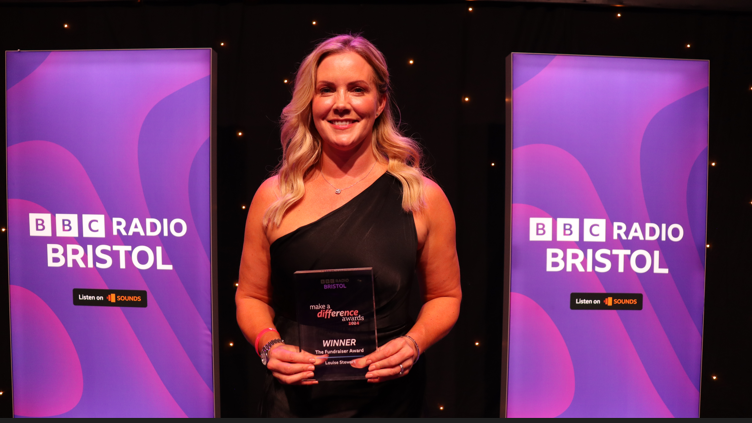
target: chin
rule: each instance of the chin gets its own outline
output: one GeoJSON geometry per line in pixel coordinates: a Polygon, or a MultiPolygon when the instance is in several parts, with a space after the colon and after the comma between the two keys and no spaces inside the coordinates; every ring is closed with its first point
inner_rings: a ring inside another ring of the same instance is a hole
{"type": "Polygon", "coordinates": [[[338,150],[350,150],[358,147],[365,140],[335,140],[327,142],[333,147],[338,150]]]}

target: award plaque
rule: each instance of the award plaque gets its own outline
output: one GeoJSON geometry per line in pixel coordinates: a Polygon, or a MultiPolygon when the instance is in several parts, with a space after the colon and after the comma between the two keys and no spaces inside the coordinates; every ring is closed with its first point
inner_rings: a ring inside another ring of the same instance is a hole
{"type": "Polygon", "coordinates": [[[297,315],[299,327],[299,345],[301,349],[321,358],[325,358],[324,362],[316,366],[314,379],[320,381],[349,380],[363,380],[368,368],[356,369],[350,365],[351,361],[372,353],[378,346],[376,328],[374,288],[372,268],[354,268],[352,269],[335,269],[295,272],[297,315]]]}

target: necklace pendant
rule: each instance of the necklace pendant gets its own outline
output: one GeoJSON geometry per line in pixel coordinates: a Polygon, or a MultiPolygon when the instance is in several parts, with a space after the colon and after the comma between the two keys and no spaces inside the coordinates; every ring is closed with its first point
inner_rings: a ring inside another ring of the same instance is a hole
{"type": "Polygon", "coordinates": [[[335,194],[339,194],[341,193],[341,189],[336,189],[335,192],[335,194]]]}

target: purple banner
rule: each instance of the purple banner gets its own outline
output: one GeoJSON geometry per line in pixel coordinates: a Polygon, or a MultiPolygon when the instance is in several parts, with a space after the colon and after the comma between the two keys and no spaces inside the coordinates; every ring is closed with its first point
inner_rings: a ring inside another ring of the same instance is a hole
{"type": "Polygon", "coordinates": [[[708,96],[709,62],[705,61],[523,54],[511,55],[512,124],[511,247],[507,397],[507,417],[698,417],[703,322],[708,146],[708,96]]]}
{"type": "Polygon", "coordinates": [[[6,52],[8,216],[14,415],[28,417],[214,417],[212,333],[211,211],[212,53],[210,49],[174,50],[6,52]]]}

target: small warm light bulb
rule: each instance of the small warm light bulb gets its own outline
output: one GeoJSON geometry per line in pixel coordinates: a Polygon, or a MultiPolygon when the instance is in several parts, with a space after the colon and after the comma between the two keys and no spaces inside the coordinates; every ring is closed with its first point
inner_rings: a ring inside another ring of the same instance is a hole
{"type": "Polygon", "coordinates": [[[467,102],[471,101],[470,100],[469,97],[464,97],[464,101],[467,102]]]}
{"type": "Polygon", "coordinates": [[[64,28],[68,28],[68,24],[66,23],[62,26],[64,26],[64,28]]]}
{"type": "Polygon", "coordinates": [[[444,406],[439,406],[439,410],[444,410],[444,406]]]}
{"type": "Polygon", "coordinates": [[[621,17],[621,13],[617,13],[617,17],[621,17]]]}
{"type": "Polygon", "coordinates": [[[236,281],[235,286],[238,287],[239,285],[238,281],[237,283],[236,281]]]}
{"type": "Polygon", "coordinates": [[[475,342],[475,346],[479,346],[480,345],[479,342],[475,342]]]}
{"type": "Polygon", "coordinates": [[[690,48],[691,46],[692,45],[688,44],[687,43],[686,48],[690,48]]]}
{"type": "Polygon", "coordinates": [[[246,209],[246,206],[244,205],[243,204],[241,208],[244,210],[246,209]]]}
{"type": "Polygon", "coordinates": [[[411,59],[407,62],[411,65],[414,64],[414,60],[411,59]]]}
{"type": "Polygon", "coordinates": [[[225,44],[226,43],[222,42],[221,41],[220,46],[224,46],[225,44]]]}
{"type": "Polygon", "coordinates": [[[470,6],[468,9],[469,12],[472,12],[473,10],[472,6],[471,8],[470,6]]]}
{"type": "Polygon", "coordinates": [[[240,130],[237,134],[238,137],[239,135],[239,137],[243,135],[243,134],[240,130]]]}
{"type": "Polygon", "coordinates": [[[230,347],[234,346],[234,344],[235,343],[231,342],[229,344],[230,347]]]}
{"type": "Polygon", "coordinates": [[[283,83],[287,84],[289,82],[287,81],[289,80],[285,79],[284,78],[283,83]]]}
{"type": "Polygon", "coordinates": [[[315,25],[318,23],[315,21],[313,21],[312,24],[315,25]]]}
{"type": "Polygon", "coordinates": [[[710,244],[706,244],[706,248],[710,248],[710,244]]]}
{"type": "Polygon", "coordinates": [[[4,232],[6,231],[6,228],[2,228],[1,231],[4,232]]]}
{"type": "Polygon", "coordinates": [[[3,391],[0,391],[0,395],[3,395],[3,391]]]}
{"type": "Polygon", "coordinates": [[[711,166],[715,166],[716,164],[717,163],[713,162],[712,161],[711,166]]]}
{"type": "Polygon", "coordinates": [[[491,166],[494,167],[495,165],[494,161],[493,163],[492,161],[491,166]]]}
{"type": "Polygon", "coordinates": [[[713,375],[712,378],[713,380],[717,380],[717,376],[713,375]]]}

